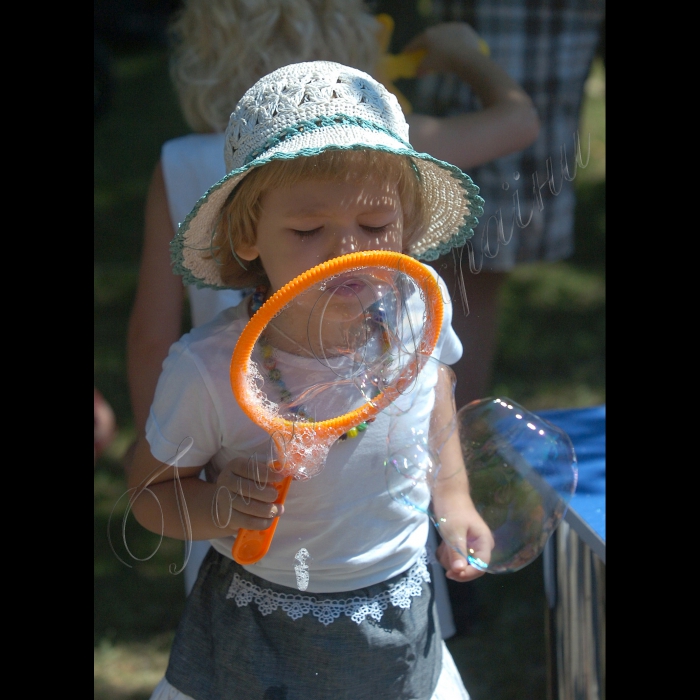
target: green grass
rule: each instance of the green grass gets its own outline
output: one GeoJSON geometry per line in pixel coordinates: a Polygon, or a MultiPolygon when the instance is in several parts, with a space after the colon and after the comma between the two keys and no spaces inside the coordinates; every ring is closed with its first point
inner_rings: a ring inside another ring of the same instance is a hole
{"type": "MultiPolygon", "coordinates": [[[[121,532],[125,486],[120,461],[134,434],[125,373],[125,340],[128,315],[134,295],[141,245],[146,187],[164,141],[188,132],[170,85],[163,51],[132,51],[121,54],[115,64],[116,87],[111,108],[94,127],[94,380],[116,412],[120,435],[96,464],[94,478],[94,639],[96,700],[146,700],[165,667],[169,646],[185,601],[182,576],[169,573],[170,565],[182,566],[182,544],[156,538],[127,520],[126,543],[143,561],[133,561],[125,550],[121,532]]],[[[605,74],[597,61],[588,84],[581,129],[584,148],[591,133],[591,161],[577,172],[576,253],[570,260],[554,264],[530,265],[518,268],[506,284],[493,383],[495,393],[508,396],[531,410],[594,405],[605,402],[605,74]]],[[[448,642],[474,700],[544,700],[546,671],[542,568],[539,560],[515,574],[485,576],[460,591],[461,605],[454,611],[466,619],[467,631],[448,642]]]]}

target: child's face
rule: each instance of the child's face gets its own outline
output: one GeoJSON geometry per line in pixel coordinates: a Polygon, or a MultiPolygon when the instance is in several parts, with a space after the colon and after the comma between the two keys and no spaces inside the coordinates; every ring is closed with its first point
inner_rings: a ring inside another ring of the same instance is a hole
{"type": "Polygon", "coordinates": [[[335,182],[304,180],[289,187],[266,192],[261,200],[262,210],[256,231],[257,239],[254,245],[236,248],[237,255],[245,260],[252,260],[259,256],[274,292],[305,271],[332,258],[359,251],[374,250],[402,251],[403,214],[396,183],[377,182],[369,175],[362,181],[335,182]]]}

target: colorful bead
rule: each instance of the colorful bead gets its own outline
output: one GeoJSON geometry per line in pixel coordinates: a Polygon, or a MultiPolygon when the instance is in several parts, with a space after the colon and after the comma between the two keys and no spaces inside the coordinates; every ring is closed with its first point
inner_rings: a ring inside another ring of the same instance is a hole
{"type": "Polygon", "coordinates": [[[267,297],[268,290],[266,286],[258,286],[255,290],[251,298],[250,305],[250,316],[254,315],[261,307],[264,303],[267,297]]]}

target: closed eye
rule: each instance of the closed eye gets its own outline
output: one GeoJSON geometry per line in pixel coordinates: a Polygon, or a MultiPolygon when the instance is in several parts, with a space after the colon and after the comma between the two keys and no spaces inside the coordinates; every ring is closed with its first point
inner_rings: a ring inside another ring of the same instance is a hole
{"type": "Polygon", "coordinates": [[[310,230],[300,230],[292,229],[292,232],[296,235],[300,237],[307,237],[317,233],[321,231],[322,227],[318,227],[310,230]]]}
{"type": "Polygon", "coordinates": [[[385,225],[377,227],[370,226],[364,225],[362,226],[363,230],[364,230],[371,233],[380,233],[387,229],[390,225],[391,224],[385,224],[385,225]]]}

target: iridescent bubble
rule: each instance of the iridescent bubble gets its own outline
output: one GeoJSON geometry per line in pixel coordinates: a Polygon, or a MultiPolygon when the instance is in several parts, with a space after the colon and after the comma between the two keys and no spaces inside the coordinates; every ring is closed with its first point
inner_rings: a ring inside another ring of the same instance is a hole
{"type": "Polygon", "coordinates": [[[432,516],[430,509],[431,494],[436,479],[442,468],[440,454],[445,444],[456,432],[453,397],[455,378],[453,370],[448,366],[431,357],[426,360],[422,370],[422,382],[419,389],[407,392],[385,410],[390,419],[388,443],[388,456],[385,462],[385,473],[389,495],[398,502],[432,516]],[[449,411],[439,411],[436,407],[450,406],[449,411]]]}
{"type": "MultiPolygon", "coordinates": [[[[388,493],[400,504],[427,514],[446,544],[466,558],[474,568],[493,573],[518,571],[536,558],[563,517],[576,485],[577,475],[576,459],[571,441],[562,430],[507,398],[491,398],[471,403],[456,413],[436,413],[434,407],[445,405],[439,400],[432,405],[416,395],[412,404],[415,410],[419,405],[432,415],[428,432],[402,423],[404,413],[390,408],[391,423],[385,471],[388,493]],[[479,528],[465,499],[440,498],[436,504],[431,501],[437,484],[454,494],[454,489],[468,489],[473,505],[488,529],[479,528]],[[469,482],[460,476],[466,470],[469,482]]],[[[453,392],[453,373],[447,367],[431,360],[422,370],[436,375],[429,383],[439,396],[453,392]]]]}
{"type": "MultiPolygon", "coordinates": [[[[478,511],[491,530],[495,543],[489,563],[470,560],[471,564],[488,572],[500,573],[517,571],[533,561],[542,551],[548,539],[562,519],[576,486],[577,476],[576,456],[571,441],[564,431],[507,398],[488,398],[468,404],[456,414],[463,457],[468,471],[471,497],[478,511]]],[[[469,558],[469,552],[460,553],[469,558]]]]}

